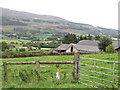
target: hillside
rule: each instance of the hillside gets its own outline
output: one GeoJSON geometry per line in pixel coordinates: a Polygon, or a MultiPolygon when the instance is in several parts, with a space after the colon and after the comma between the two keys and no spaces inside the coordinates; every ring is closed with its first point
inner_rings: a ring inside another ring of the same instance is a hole
{"type": "Polygon", "coordinates": [[[3,30],[3,35],[8,34],[24,33],[28,34],[28,33],[32,35],[41,34],[63,34],[67,33],[82,34],[101,34],[108,35],[116,37],[117,35],[117,30],[113,29],[108,29],[100,27],[95,27],[91,25],[87,24],[71,22],[66,20],[59,17],[47,15],[39,15],[31,13],[26,12],[16,11],[4,8],[0,8],[2,9],[2,12],[0,12],[0,15],[2,15],[2,23],[3,27],[2,32],[3,30]]]}

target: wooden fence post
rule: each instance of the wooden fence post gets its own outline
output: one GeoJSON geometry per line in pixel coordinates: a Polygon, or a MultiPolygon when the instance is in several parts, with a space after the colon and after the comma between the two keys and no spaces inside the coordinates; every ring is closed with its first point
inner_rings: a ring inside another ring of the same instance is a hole
{"type": "Polygon", "coordinates": [[[79,61],[80,59],[79,54],[80,53],[76,52],[74,54],[74,63],[75,61],[74,68],[74,79],[77,83],[79,79],[79,61]]]}
{"type": "Polygon", "coordinates": [[[39,61],[34,62],[36,63],[36,69],[37,75],[39,78],[40,74],[40,65],[39,61]]]}
{"type": "Polygon", "coordinates": [[[5,62],[3,62],[4,72],[4,81],[8,82],[6,81],[8,80],[7,73],[7,63],[5,62]]]}

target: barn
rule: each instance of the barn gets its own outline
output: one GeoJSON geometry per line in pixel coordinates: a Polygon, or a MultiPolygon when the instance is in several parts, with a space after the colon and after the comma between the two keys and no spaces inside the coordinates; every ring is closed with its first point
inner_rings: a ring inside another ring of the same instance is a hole
{"type": "MultiPolygon", "coordinates": [[[[100,51],[98,45],[99,41],[95,40],[82,40],[80,41],[76,44],[70,43],[72,44],[63,44],[58,47],[59,48],[54,49],[54,51],[59,52],[82,52],[80,51],[85,52],[99,52],[100,51]]],[[[115,50],[120,51],[120,45],[118,45],[118,41],[113,41],[112,45],[115,47],[115,50]]]]}
{"type": "Polygon", "coordinates": [[[76,44],[63,44],[58,47],[59,48],[54,49],[55,51],[60,52],[76,52],[78,50],[73,46],[76,44]]]}
{"type": "Polygon", "coordinates": [[[94,40],[83,40],[79,42],[76,44],[71,43],[73,44],[63,44],[58,47],[59,48],[54,49],[55,51],[60,52],[76,52],[80,51],[89,52],[99,52],[98,46],[98,42],[94,40]]]}

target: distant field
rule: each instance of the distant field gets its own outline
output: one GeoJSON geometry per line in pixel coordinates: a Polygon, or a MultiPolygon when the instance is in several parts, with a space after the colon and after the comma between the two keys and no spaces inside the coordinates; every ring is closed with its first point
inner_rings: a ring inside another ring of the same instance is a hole
{"type": "MultiPolygon", "coordinates": [[[[13,42],[18,42],[18,43],[22,42],[26,43],[32,41],[30,40],[17,39],[9,39],[11,40],[5,39],[4,39],[0,40],[0,41],[4,41],[8,43],[13,42]]],[[[41,43],[48,43],[53,41],[39,41],[41,43]]],[[[34,41],[37,42],[38,42],[38,41],[34,41]]]]}
{"type": "Polygon", "coordinates": [[[47,38],[52,36],[54,34],[39,34],[34,37],[36,37],[42,40],[47,39],[47,38]]]}
{"type": "MultiPolygon", "coordinates": [[[[51,65],[45,64],[40,66],[41,74],[41,79],[38,84],[38,81],[36,81],[36,78],[34,74],[30,74],[31,73],[35,70],[35,65],[9,65],[8,68],[8,77],[9,79],[7,83],[4,82],[3,85],[4,88],[91,88],[91,87],[84,85],[72,82],[73,80],[72,74],[73,70],[73,65],[60,65],[61,79],[60,81],[54,81],[54,79],[52,79],[51,75],[53,75],[55,79],[55,77],[56,65],[52,64],[51,65]],[[29,74],[28,76],[31,75],[30,81],[28,83],[22,82],[19,76],[19,72],[24,72],[25,69],[29,74]],[[65,71],[67,74],[67,78],[65,79],[63,79],[65,71]],[[52,73],[54,74],[51,74],[52,73]]],[[[41,61],[72,61],[74,57],[73,55],[64,55],[59,56],[42,56],[34,57],[16,58],[3,58],[2,61],[5,62],[18,62],[41,61]]],[[[111,54],[93,54],[79,55],[82,57],[93,58],[107,60],[113,61],[117,61],[118,59],[118,55],[117,53],[111,54]]],[[[98,62],[97,65],[100,66],[108,68],[112,68],[112,64],[108,63],[104,63],[98,62]]],[[[80,61],[81,63],[85,63],[93,65],[93,62],[88,60],[85,60],[81,59],[80,61]]],[[[94,74],[98,77],[105,79],[111,80],[111,77],[100,75],[94,74]]],[[[89,72],[85,72],[81,70],[81,71],[79,72],[84,73],[87,75],[93,76],[95,75],[89,72]]],[[[103,71],[105,73],[111,73],[113,72],[101,69],[97,69],[97,71],[103,71]]],[[[97,80],[97,82],[109,85],[110,87],[111,83],[107,83],[102,81],[97,80]]],[[[80,76],[81,78],[85,78],[89,80],[96,81],[96,80],[89,78],[84,77],[86,76],[80,76]]],[[[93,69],[87,66],[83,67],[85,68],[90,69],[93,69]]],[[[116,64],[115,69],[118,69],[118,65],[117,66],[116,64]]],[[[115,72],[115,75],[118,75],[118,72],[115,72]]],[[[118,78],[115,78],[115,81],[118,81],[118,78]]],[[[115,87],[118,87],[116,84],[115,87]]],[[[90,82],[89,84],[91,84],[90,82]]]]}
{"type": "Polygon", "coordinates": [[[16,39],[9,39],[11,40],[6,39],[2,39],[2,41],[5,41],[6,43],[15,42],[19,42],[17,43],[23,42],[28,43],[26,42],[30,42],[30,40],[16,39]]]}

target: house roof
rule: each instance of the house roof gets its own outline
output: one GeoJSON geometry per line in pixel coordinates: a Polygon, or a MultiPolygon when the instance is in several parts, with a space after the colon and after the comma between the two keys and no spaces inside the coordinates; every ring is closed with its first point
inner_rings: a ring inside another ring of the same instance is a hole
{"type": "Polygon", "coordinates": [[[115,49],[119,48],[120,46],[120,42],[118,41],[113,41],[112,45],[116,48],[115,49]]]}
{"type": "MultiPolygon", "coordinates": [[[[79,41],[78,44],[79,45],[80,45],[93,46],[98,47],[98,45],[99,41],[95,40],[81,40],[83,41],[79,41]]],[[[112,41],[112,44],[115,48],[116,49],[120,47],[120,42],[118,41],[112,41]]]]}
{"type": "Polygon", "coordinates": [[[54,50],[65,50],[71,45],[69,44],[63,44],[61,45],[57,48],[54,50]]]}
{"type": "Polygon", "coordinates": [[[99,52],[100,51],[98,47],[99,46],[94,46],[82,45],[77,44],[73,46],[79,51],[83,51],[92,52],[99,52]]]}
{"type": "Polygon", "coordinates": [[[95,40],[82,40],[80,41],[76,44],[81,45],[93,46],[97,46],[98,48],[98,45],[99,41],[95,40]]]}
{"type": "Polygon", "coordinates": [[[57,48],[54,50],[65,50],[69,48],[71,46],[77,45],[72,43],[70,44],[63,44],[61,45],[57,48]]]}

